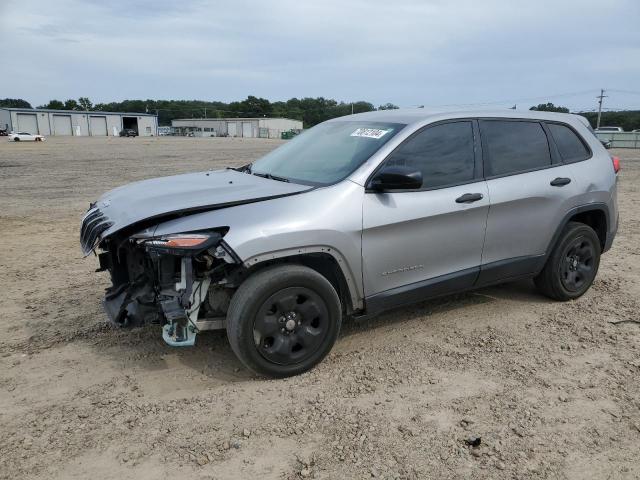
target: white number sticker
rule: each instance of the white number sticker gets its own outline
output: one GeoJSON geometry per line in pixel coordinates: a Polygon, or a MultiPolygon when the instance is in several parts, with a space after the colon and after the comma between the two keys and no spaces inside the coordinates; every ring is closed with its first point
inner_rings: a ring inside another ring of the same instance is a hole
{"type": "Polygon", "coordinates": [[[370,128],[358,128],[349,136],[356,137],[363,137],[368,138],[379,139],[391,130],[378,129],[370,128]]]}

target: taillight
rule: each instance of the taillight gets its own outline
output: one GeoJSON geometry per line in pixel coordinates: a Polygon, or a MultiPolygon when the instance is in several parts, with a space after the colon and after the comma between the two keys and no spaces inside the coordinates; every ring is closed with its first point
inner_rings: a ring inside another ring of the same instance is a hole
{"type": "Polygon", "coordinates": [[[621,166],[619,157],[615,156],[611,156],[612,161],[614,170],[615,173],[617,174],[621,168],[621,166]]]}

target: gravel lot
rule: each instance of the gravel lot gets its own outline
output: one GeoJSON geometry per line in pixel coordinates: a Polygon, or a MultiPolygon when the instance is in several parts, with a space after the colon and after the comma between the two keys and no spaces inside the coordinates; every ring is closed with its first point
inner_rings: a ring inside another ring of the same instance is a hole
{"type": "Polygon", "coordinates": [[[234,358],[223,332],[200,334],[195,348],[179,350],[164,345],[157,327],[121,331],[108,325],[99,305],[108,275],[95,273],[95,258],[82,259],[78,242],[79,219],[91,200],[110,188],[138,179],[247,163],[282,142],[264,140],[178,138],[50,138],[44,143],[10,143],[0,138],[0,211],[2,290],[0,301],[0,478],[84,479],[219,478],[569,478],[640,478],[640,229],[640,150],[617,150],[623,164],[619,187],[621,227],[612,250],[604,256],[594,287],[579,301],[557,304],[538,295],[527,281],[427,302],[390,313],[364,324],[347,323],[331,355],[313,371],[292,379],[274,381],[255,378],[234,358]],[[478,448],[466,445],[468,437],[482,437],[478,448]]]}

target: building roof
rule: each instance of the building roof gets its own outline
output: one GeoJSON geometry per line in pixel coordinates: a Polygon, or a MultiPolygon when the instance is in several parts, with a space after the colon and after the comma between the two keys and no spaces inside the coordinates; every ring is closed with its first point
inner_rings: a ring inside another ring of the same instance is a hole
{"type": "Polygon", "coordinates": [[[285,120],[302,122],[302,120],[286,118],[282,117],[242,117],[238,118],[230,117],[226,117],[222,118],[182,118],[172,119],[172,121],[240,121],[263,120],[285,120]]]}
{"type": "Polygon", "coordinates": [[[69,110],[51,109],[32,109],[26,108],[4,107],[0,107],[0,110],[4,110],[21,112],[36,113],[57,113],[68,114],[72,113],[79,114],[111,115],[139,116],[151,116],[156,117],[156,114],[147,113],[125,112],[90,111],[69,110]]]}

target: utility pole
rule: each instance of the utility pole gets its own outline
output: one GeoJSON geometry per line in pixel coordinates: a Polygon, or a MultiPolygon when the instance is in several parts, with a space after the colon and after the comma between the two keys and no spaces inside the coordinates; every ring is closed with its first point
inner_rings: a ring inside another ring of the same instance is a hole
{"type": "Polygon", "coordinates": [[[204,111],[204,118],[207,118],[207,109],[205,106],[204,111]]]}
{"type": "Polygon", "coordinates": [[[601,92],[600,95],[595,98],[599,99],[598,105],[599,103],[596,129],[600,128],[603,98],[605,98],[608,96],[604,95],[605,90],[601,88],[601,92]]]}
{"type": "Polygon", "coordinates": [[[354,106],[352,102],[351,104],[351,115],[355,114],[354,113],[354,106]]]}

